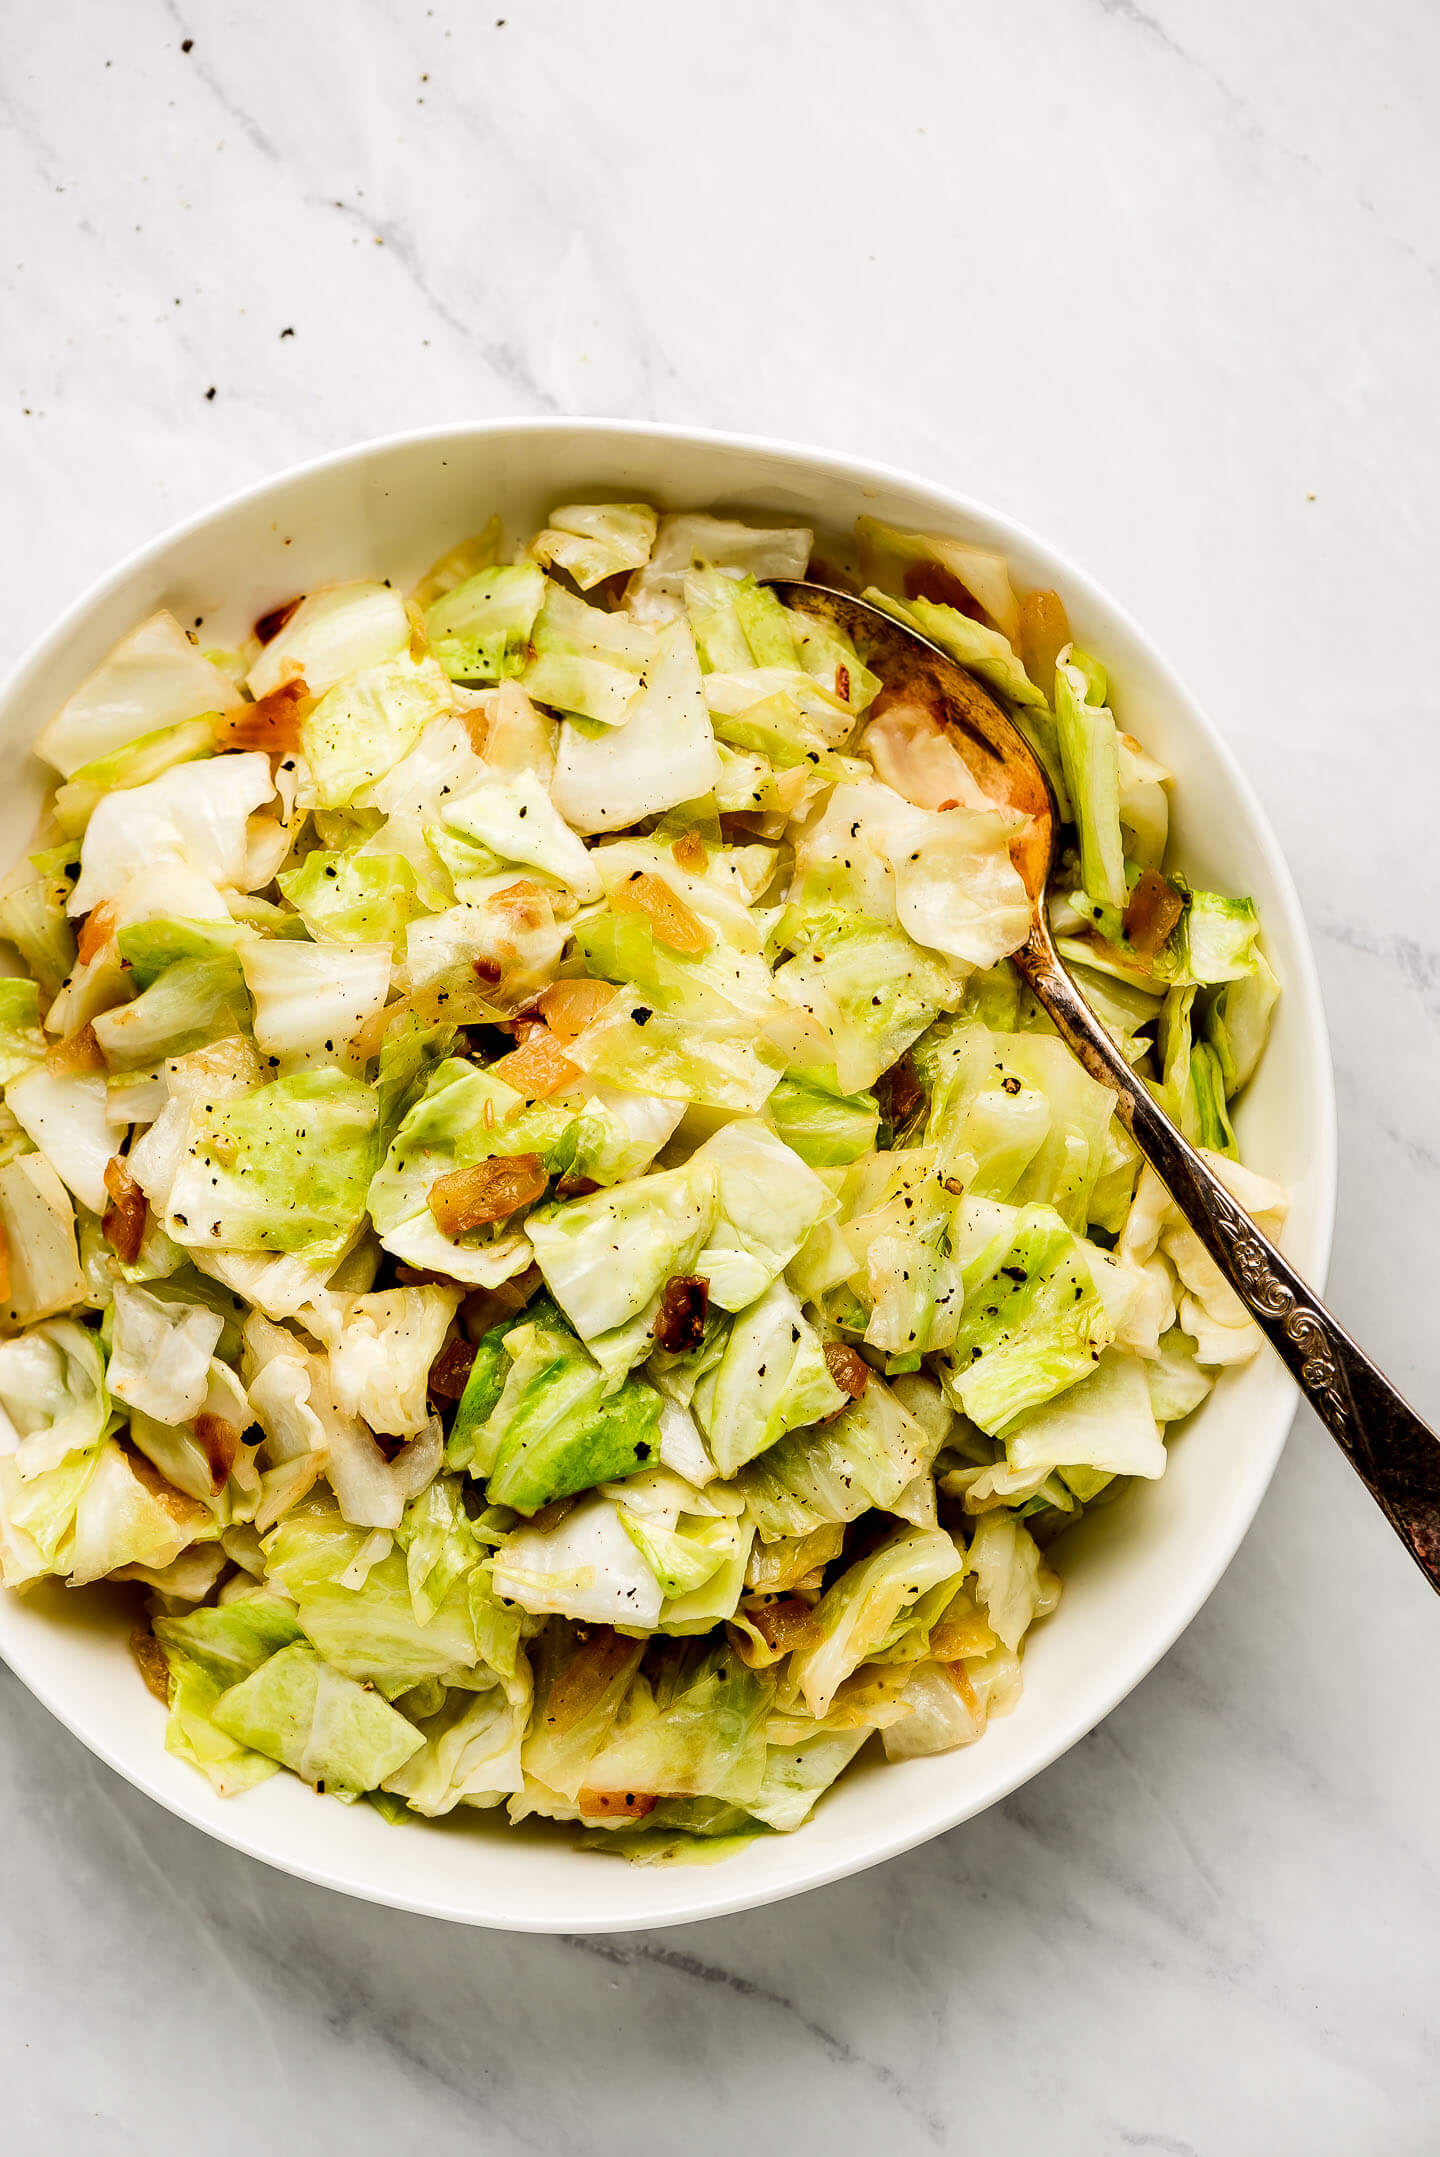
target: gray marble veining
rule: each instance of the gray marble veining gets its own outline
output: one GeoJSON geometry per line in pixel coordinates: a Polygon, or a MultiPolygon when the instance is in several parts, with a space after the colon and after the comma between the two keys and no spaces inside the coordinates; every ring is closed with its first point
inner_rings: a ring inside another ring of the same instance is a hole
{"type": "MultiPolygon", "coordinates": [[[[259,0],[58,0],[17,9],[0,74],[3,176],[0,645],[12,655],[89,579],[157,527],[289,461],[390,429],[469,414],[587,410],[793,435],[922,469],[1004,507],[1075,551],[1145,622],[1231,738],[1283,837],[1313,925],[1334,1034],[1343,1137],[1334,1305],[1433,1416],[1440,1244],[1440,951],[1432,822],[1440,788],[1431,596],[1440,530],[1437,15],[1421,2],[1052,0],[1004,10],[932,0],[735,0],[722,14],[634,0],[597,8],[495,0],[496,12],[354,0],[342,11],[259,0]]],[[[1257,1525],[1207,1609],[1158,1671],[1082,1746],[993,1813],[880,1870],[774,1910],[660,1934],[568,1941],[473,1934],[340,1900],[212,1845],[115,1779],[0,1672],[0,2034],[7,2148],[113,2157],[420,2148],[429,2153],[999,2149],[1080,2157],[1419,2157],[1440,2147],[1440,1750],[1434,1601],[1315,1424],[1303,1415],[1257,1525]]]]}

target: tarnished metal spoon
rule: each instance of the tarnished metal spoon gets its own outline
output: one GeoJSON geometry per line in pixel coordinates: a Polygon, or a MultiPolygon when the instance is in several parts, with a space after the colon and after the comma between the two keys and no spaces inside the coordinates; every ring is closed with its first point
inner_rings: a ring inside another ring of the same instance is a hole
{"type": "Polygon", "coordinates": [[[1030,933],[1012,960],[1067,1044],[1092,1076],[1115,1092],[1121,1121],[1238,1297],[1266,1335],[1429,1580],[1440,1591],[1440,1441],[1350,1337],[1234,1199],[1154,1099],[1078,989],[1052,941],[1044,901],[1056,849],[1059,819],[1046,773],[1018,729],[986,690],[944,651],[859,598],[804,581],[775,580],[771,587],[786,606],[829,622],[847,635],[885,683],[886,695],[918,703],[943,725],[981,789],[991,800],[1024,813],[1030,821],[1011,849],[1033,907],[1030,933]]]}

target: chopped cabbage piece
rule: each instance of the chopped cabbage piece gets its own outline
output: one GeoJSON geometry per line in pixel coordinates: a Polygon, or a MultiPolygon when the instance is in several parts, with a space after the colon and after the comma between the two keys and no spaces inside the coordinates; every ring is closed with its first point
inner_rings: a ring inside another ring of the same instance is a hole
{"type": "Polygon", "coordinates": [[[375,1693],[331,1667],[305,1643],[297,1642],[276,1652],[251,1675],[219,1696],[211,1718],[221,1730],[251,1749],[275,1759],[318,1788],[349,1801],[384,1782],[423,1744],[422,1734],[375,1693]]]}
{"type": "Polygon", "coordinates": [[[118,1282],[113,1290],[114,1336],[107,1371],[108,1390],[118,1399],[161,1422],[174,1425],[192,1420],[205,1407],[211,1383],[211,1359],[223,1329],[223,1317],[206,1306],[158,1297],[144,1289],[118,1282]]]}
{"type": "Polygon", "coordinates": [[[449,679],[433,660],[416,661],[403,653],[337,682],[301,721],[303,768],[297,801],[301,806],[324,810],[342,809],[386,777],[417,746],[428,724],[446,711],[450,703],[449,679]]]}
{"type": "Polygon", "coordinates": [[[720,1361],[701,1379],[693,1398],[696,1416],[721,1476],[729,1477],[792,1430],[822,1422],[844,1409],[848,1396],[831,1375],[820,1339],[793,1292],[778,1280],[751,1306],[733,1319],[720,1361]]]}
{"type": "Polygon", "coordinates": [[[114,900],[129,880],[170,862],[188,868],[220,887],[242,887],[246,865],[246,829],[249,816],[275,795],[267,756],[255,751],[179,765],[146,784],[105,796],[92,813],[82,842],[80,874],[67,903],[70,915],[83,915],[102,902],[114,900]]]}
{"type": "Polygon", "coordinates": [[[716,1174],[701,1156],[687,1168],[648,1175],[622,1185],[540,1210],[526,1224],[537,1263],[552,1295],[585,1341],[622,1326],[643,1313],[669,1277],[690,1273],[716,1216],[716,1174]]]}
{"type": "Polygon", "coordinates": [[[523,673],[534,624],[546,594],[546,579],[532,564],[486,566],[437,600],[426,615],[426,630],[434,655],[449,677],[463,681],[496,681],[523,673]]]}
{"type": "Polygon", "coordinates": [[[130,745],[203,714],[228,712],[242,701],[232,681],[192,643],[171,613],[162,610],[121,640],[41,732],[35,749],[67,777],[130,745]]]}
{"type": "Polygon", "coordinates": [[[919,597],[900,602],[872,587],[865,590],[864,598],[944,649],[963,666],[1016,705],[1046,708],[1044,694],[1032,682],[1006,636],[981,624],[956,607],[919,597]]]}
{"type": "Polygon", "coordinates": [[[0,1089],[42,1060],[46,1051],[46,1042],[40,1028],[39,989],[33,979],[0,979],[0,1089]]]}
{"type": "Polygon", "coordinates": [[[70,837],[81,837],[95,808],[110,792],[128,790],[152,781],[178,764],[214,755],[217,746],[214,722],[219,713],[194,718],[143,735],[78,767],[55,795],[55,817],[62,830],[70,837]]]}
{"type": "Polygon", "coordinates": [[[601,504],[568,504],[552,509],[547,527],[531,542],[531,550],[542,566],[563,569],[583,591],[620,572],[644,567],[657,533],[656,511],[644,504],[605,503],[601,504]]]}
{"type": "Polygon", "coordinates": [[[360,1228],[375,1157],[377,1110],[373,1090],[335,1067],[323,1066],[284,1077],[227,1099],[191,1104],[185,1143],[164,1211],[164,1231],[180,1244],[201,1249],[288,1253],[318,1268],[337,1262],[360,1228]]]}
{"type": "MultiPolygon", "coordinates": [[[[720,777],[720,765],[691,637],[682,623],[660,629],[627,700],[608,725],[596,726],[595,715],[567,718],[562,730],[550,795],[563,818],[581,834],[609,833],[712,792],[720,777]]],[[[535,695],[545,693],[532,682],[527,684],[535,695]]]]}
{"type": "Polygon", "coordinates": [[[840,1092],[833,1069],[813,1068],[785,1072],[767,1100],[767,1111],[787,1145],[813,1168],[844,1166],[874,1149],[880,1113],[875,1095],[867,1090],[847,1095],[840,1092]]]}
{"type": "Polygon", "coordinates": [[[491,1501],[530,1515],[555,1500],[625,1476],[653,1461],[658,1452],[659,1396],[641,1380],[628,1380],[607,1396],[605,1373],[567,1328],[538,1322],[511,1329],[504,1344],[511,1361],[500,1396],[476,1438],[474,1464],[485,1471],[491,1501]]]}
{"type": "Polygon", "coordinates": [[[319,698],[345,679],[391,660],[409,643],[410,627],[403,600],[388,584],[359,581],[328,586],[304,597],[263,650],[249,671],[248,686],[256,700],[272,693],[288,680],[302,679],[310,695],[319,698]]]}
{"type": "Polygon", "coordinates": [[[898,1527],[864,1560],[846,1570],[816,1606],[815,1621],[819,1637],[813,1647],[796,1652],[789,1675],[813,1717],[824,1718],[842,1682],[884,1644],[901,1615],[930,1589],[957,1581],[966,1569],[966,1554],[943,1529],[898,1527]]]}
{"type": "Polygon", "coordinates": [[[660,652],[653,634],[626,617],[586,603],[534,569],[516,572],[536,579],[543,599],[529,635],[531,655],[520,677],[531,698],[577,718],[613,729],[628,720],[660,652]]]}
{"type": "Polygon", "coordinates": [[[1091,899],[1123,912],[1128,896],[1120,815],[1118,729],[1106,704],[1103,673],[1096,684],[1097,668],[1071,647],[1056,664],[1056,721],[1067,792],[1074,806],[1079,835],[1082,882],[1091,899]]]}
{"type": "Polygon", "coordinates": [[[685,513],[662,516],[647,564],[632,578],[626,595],[631,611],[640,619],[666,618],[679,612],[686,575],[700,564],[747,573],[757,578],[803,578],[813,542],[811,530],[795,527],[761,528],[702,514],[685,513]]]}
{"type": "Polygon", "coordinates": [[[317,943],[375,944],[400,942],[415,911],[415,875],[407,858],[402,855],[356,851],[336,853],[317,848],[309,852],[297,868],[283,873],[277,879],[281,890],[317,943]]]}
{"type": "Polygon", "coordinates": [[[108,1120],[106,1081],[96,1072],[56,1072],[41,1063],[7,1085],[5,1101],[24,1131],[77,1198],[94,1212],[103,1212],[107,1203],[105,1168],[114,1150],[114,1134],[108,1120]]]}
{"type": "Polygon", "coordinates": [[[241,946],[240,960],[254,1004],[253,1029],[258,1048],[283,1063],[312,1062],[335,1065],[348,1055],[356,1036],[385,1005],[390,986],[392,951],[389,943],[325,945],[277,939],[256,939],[241,946]]]}

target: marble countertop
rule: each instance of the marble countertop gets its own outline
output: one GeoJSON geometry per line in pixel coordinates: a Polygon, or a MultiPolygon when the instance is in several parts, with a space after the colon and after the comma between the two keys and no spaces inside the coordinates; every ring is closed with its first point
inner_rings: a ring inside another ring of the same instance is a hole
{"type": "MultiPolygon", "coordinates": [[[[1043,0],[1009,10],[937,0],[734,0],[722,13],[639,0],[594,7],[495,0],[508,13],[354,0],[342,11],[267,0],[62,0],[18,11],[5,67],[0,654],[7,660],[89,579],[158,527],[277,467],[368,435],[464,415],[592,411],[794,436],[918,468],[1007,509],[1078,555],[1152,630],[1233,741],[1288,849],[1315,936],[1335,1041],[1343,1161],[1333,1301],[1424,1410],[1440,1412],[1434,1307],[1440,1268],[1440,953],[1432,818],[1440,793],[1431,599],[1440,534],[1437,12],[1416,0],[1255,7],[1252,0],[1043,0]]],[[[1014,1799],[903,1860],[780,1908],[665,1933],[567,1942],[471,1933],[341,1900],[214,1846],[120,1782],[0,1673],[0,2037],[7,2147],[110,2157],[382,2149],[464,2152],[955,2148],[1208,2157],[1405,2157],[1440,2147],[1440,1723],[1436,1604],[1316,1424],[1303,1412],[1260,1519],[1211,1603],[1162,1666],[1100,1729],[1014,1799]]]]}

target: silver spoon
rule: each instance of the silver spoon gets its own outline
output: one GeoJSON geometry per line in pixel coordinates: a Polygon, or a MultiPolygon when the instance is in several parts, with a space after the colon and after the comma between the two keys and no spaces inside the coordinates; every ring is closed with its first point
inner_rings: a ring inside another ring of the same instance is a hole
{"type": "Polygon", "coordinates": [[[884,680],[886,696],[918,703],[944,726],[985,795],[1031,820],[1011,848],[1033,908],[1030,933],[1012,960],[1058,1031],[1092,1077],[1114,1090],[1121,1121],[1234,1291],[1269,1339],[1431,1583],[1440,1591],[1440,1442],[1244,1212],[1136,1076],[1101,1021],[1086,1003],[1055,947],[1043,902],[1055,855],[1059,818],[1048,779],[1026,740],[992,697],[948,654],[864,601],[807,581],[774,580],[771,587],[785,605],[829,622],[848,636],[884,680]]]}

